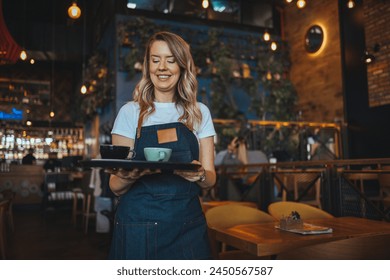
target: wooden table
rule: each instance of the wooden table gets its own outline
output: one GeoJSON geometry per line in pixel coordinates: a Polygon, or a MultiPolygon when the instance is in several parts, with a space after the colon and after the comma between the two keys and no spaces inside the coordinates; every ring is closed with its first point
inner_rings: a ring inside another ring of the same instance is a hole
{"type": "Polygon", "coordinates": [[[249,224],[236,226],[226,229],[212,229],[215,233],[216,240],[226,243],[226,244],[250,253],[257,256],[272,256],[276,257],[293,252],[302,252],[302,254],[294,257],[301,259],[309,254],[310,258],[326,259],[330,258],[345,259],[378,259],[390,257],[390,223],[354,217],[342,217],[336,218],[309,220],[304,222],[333,228],[333,233],[316,235],[301,235],[280,230],[275,228],[276,223],[249,224]],[[306,251],[302,250],[309,248],[316,249],[313,255],[313,250],[306,251]]]}

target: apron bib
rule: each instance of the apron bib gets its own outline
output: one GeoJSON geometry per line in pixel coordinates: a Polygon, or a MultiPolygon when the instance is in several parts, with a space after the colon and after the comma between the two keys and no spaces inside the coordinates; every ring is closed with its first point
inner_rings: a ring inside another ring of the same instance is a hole
{"type": "MultiPolygon", "coordinates": [[[[130,190],[120,197],[116,211],[112,244],[109,259],[115,259],[211,259],[207,231],[207,226],[199,199],[200,188],[197,184],[186,180],[179,176],[166,172],[162,173],[144,176],[135,182],[130,190]]],[[[147,147],[163,147],[172,149],[172,154],[169,161],[176,162],[190,162],[199,158],[199,144],[194,134],[182,123],[171,123],[142,127],[140,138],[135,140],[136,160],[145,160],[143,149],[147,147]]]]}

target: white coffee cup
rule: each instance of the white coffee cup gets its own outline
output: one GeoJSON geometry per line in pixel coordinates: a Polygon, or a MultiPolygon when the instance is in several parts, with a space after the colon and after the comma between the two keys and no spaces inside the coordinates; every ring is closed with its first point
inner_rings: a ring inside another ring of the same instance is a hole
{"type": "Polygon", "coordinates": [[[144,149],[144,154],[147,161],[151,161],[156,162],[161,161],[165,162],[168,161],[171,155],[172,151],[172,149],[159,147],[147,147],[145,148],[144,149]]]}

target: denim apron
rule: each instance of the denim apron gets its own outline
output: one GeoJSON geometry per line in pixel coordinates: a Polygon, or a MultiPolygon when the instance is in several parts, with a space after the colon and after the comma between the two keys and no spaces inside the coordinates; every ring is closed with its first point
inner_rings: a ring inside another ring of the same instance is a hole
{"type": "MultiPolygon", "coordinates": [[[[177,175],[167,172],[143,176],[135,182],[128,192],[121,196],[116,211],[113,236],[109,259],[154,259],[158,260],[167,259],[207,259],[211,258],[205,218],[199,200],[199,187],[196,183],[190,182],[177,175]]],[[[199,159],[199,145],[196,137],[183,123],[169,123],[165,124],[142,127],[140,137],[135,142],[136,160],[145,160],[143,149],[147,147],[154,147],[158,146],[172,149],[171,162],[189,162],[199,159]],[[158,144],[157,130],[175,128],[178,141],[158,144]]]]}

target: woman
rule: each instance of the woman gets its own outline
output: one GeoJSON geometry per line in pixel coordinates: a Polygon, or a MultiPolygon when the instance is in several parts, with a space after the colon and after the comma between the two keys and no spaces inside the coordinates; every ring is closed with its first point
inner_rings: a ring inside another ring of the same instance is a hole
{"type": "Polygon", "coordinates": [[[170,161],[199,163],[201,167],[196,172],[182,171],[174,171],[174,174],[160,173],[152,170],[111,171],[110,188],[116,195],[120,196],[115,219],[115,224],[110,258],[117,259],[209,259],[210,255],[207,232],[207,227],[198,196],[201,188],[208,188],[214,186],[216,178],[214,166],[214,146],[213,137],[215,133],[209,109],[196,100],[197,90],[196,72],[189,45],[180,37],[168,32],[160,32],[153,35],[147,44],[143,65],[143,75],[133,93],[133,100],[122,107],[115,121],[112,133],[112,144],[117,145],[128,146],[136,150],[136,160],[144,160],[143,148],[157,146],[173,149],[170,161]]]}
{"type": "MultiPolygon", "coordinates": [[[[215,158],[215,166],[226,165],[233,165],[248,164],[248,153],[245,140],[238,137],[234,137],[228,145],[226,150],[222,150],[218,152],[215,158]]],[[[236,169],[235,167],[234,170],[236,169]]]]}

